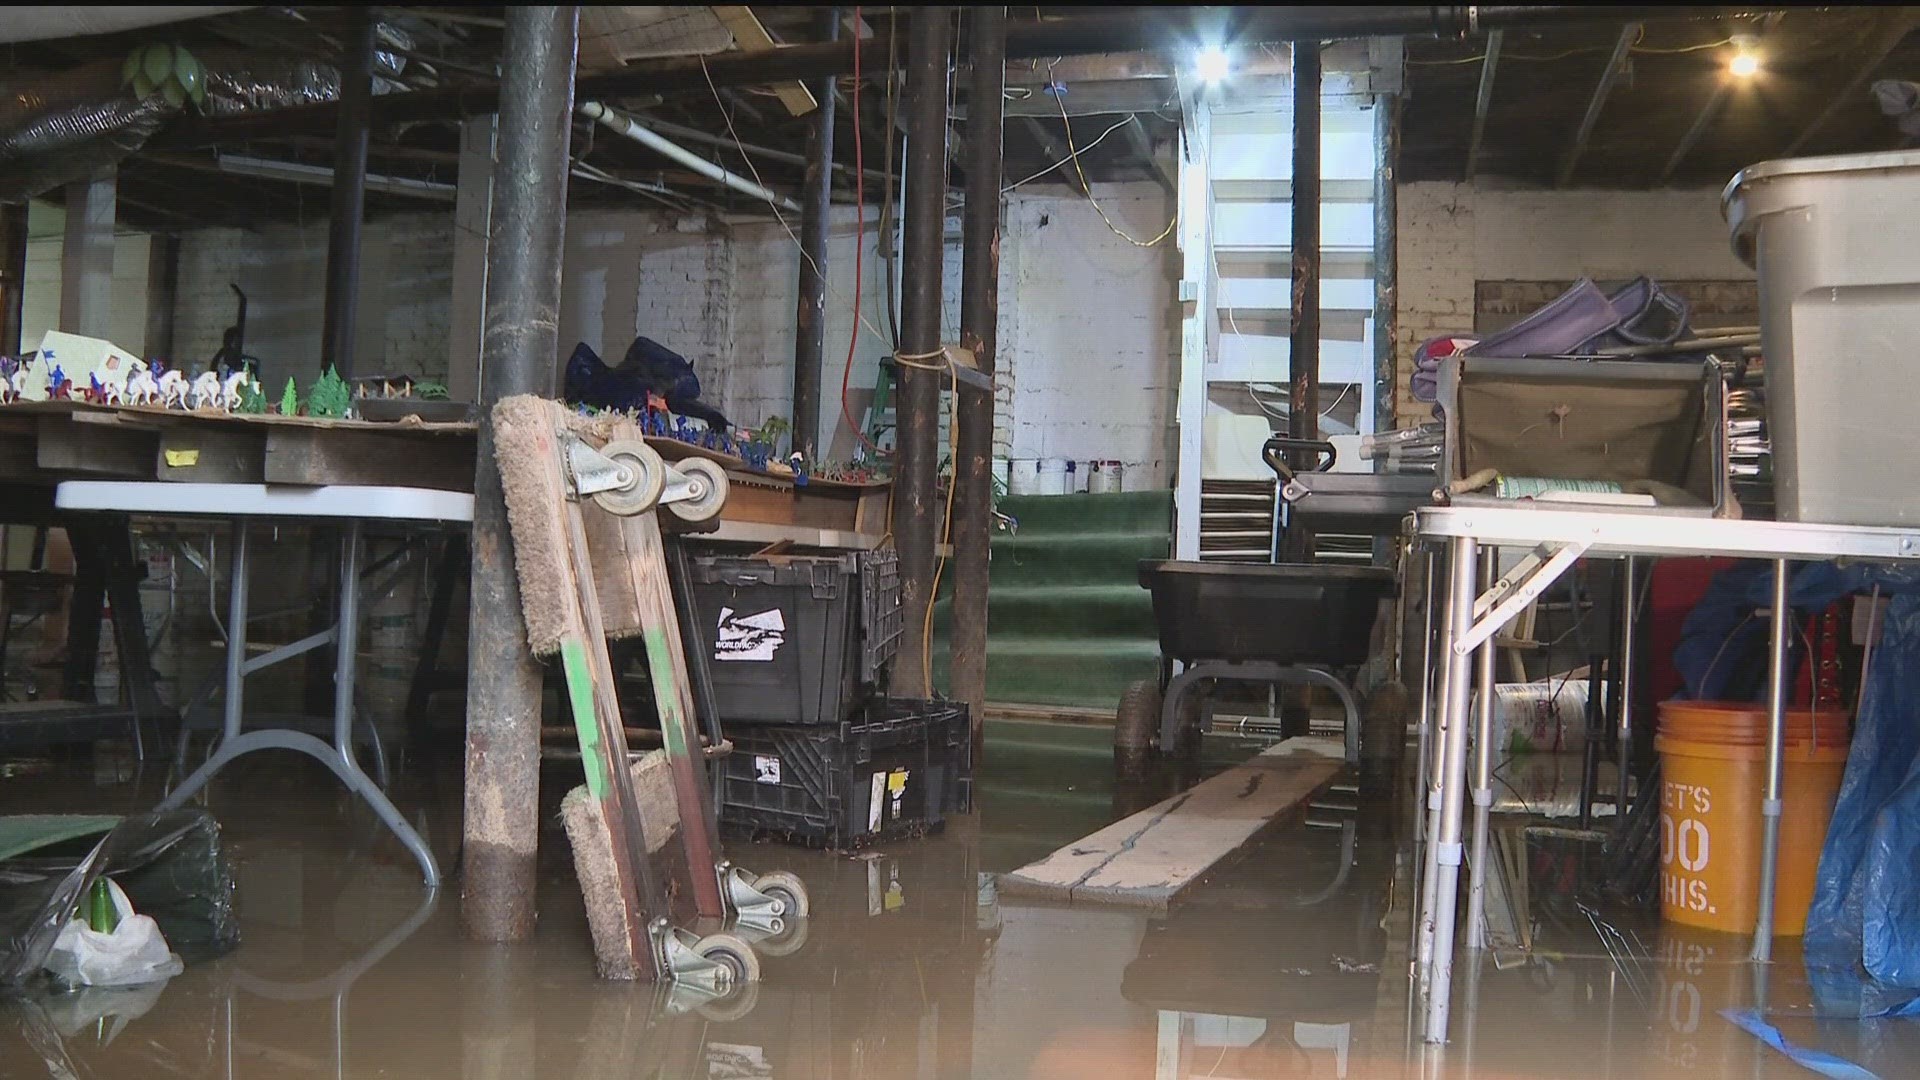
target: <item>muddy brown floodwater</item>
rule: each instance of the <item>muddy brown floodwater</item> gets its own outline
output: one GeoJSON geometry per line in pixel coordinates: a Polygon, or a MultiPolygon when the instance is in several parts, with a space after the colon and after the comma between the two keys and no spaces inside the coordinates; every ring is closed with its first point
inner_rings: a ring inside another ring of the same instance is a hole
{"type": "MultiPolygon", "coordinates": [[[[146,991],[0,995],[0,1077],[541,1077],[855,1080],[1476,1077],[1794,1077],[1811,1075],[1721,1018],[1720,1009],[1750,1006],[1757,991],[1739,939],[1663,929],[1643,912],[1581,912],[1572,896],[1568,855],[1545,848],[1529,850],[1538,946],[1510,967],[1462,959],[1452,1043],[1438,1053],[1407,1037],[1407,849],[1396,810],[1320,810],[1273,833],[1162,919],[1120,910],[999,900],[990,876],[1033,860],[1168,791],[1178,778],[1115,780],[1106,730],[1061,725],[994,723],[977,789],[977,810],[937,836],[887,843],[855,857],[733,840],[728,855],[753,870],[793,869],[808,882],[814,909],[802,935],[768,950],[758,992],[718,1008],[676,1001],[648,986],[598,982],[565,841],[551,805],[572,781],[563,763],[546,768],[537,933],[515,947],[476,946],[462,937],[458,880],[429,897],[409,856],[317,766],[291,754],[246,758],[213,785],[209,798],[237,867],[242,946],[146,991]]],[[[1785,1037],[1865,1063],[1883,1077],[1920,1075],[1920,1042],[1904,1024],[1815,1021],[1805,978],[1790,947],[1770,971],[1769,1002],[1785,1037]]],[[[157,802],[165,777],[102,775],[84,760],[0,781],[0,813],[127,810],[157,802]]],[[[458,867],[460,767],[452,756],[413,762],[396,785],[396,800],[434,846],[443,867],[458,867]]]]}

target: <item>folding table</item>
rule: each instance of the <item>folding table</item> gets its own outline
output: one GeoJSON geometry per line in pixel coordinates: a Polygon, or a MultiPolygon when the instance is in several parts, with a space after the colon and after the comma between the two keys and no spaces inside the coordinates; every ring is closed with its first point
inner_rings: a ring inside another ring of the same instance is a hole
{"type": "Polygon", "coordinates": [[[325,763],[348,788],[365,800],[420,864],[426,886],[436,889],[441,877],[430,848],[355,760],[352,742],[353,699],[359,614],[358,580],[362,533],[366,521],[471,523],[473,495],[442,490],[379,486],[295,486],[291,485],[98,481],[66,481],[57,486],[54,505],[61,510],[229,519],[234,530],[223,703],[223,739],[208,760],[175,788],[157,808],[163,811],[180,807],[233,759],[256,750],[274,748],[297,750],[325,763]],[[248,603],[249,524],[257,519],[278,522],[345,521],[346,532],[339,561],[338,605],[334,627],[250,659],[246,654],[248,603]],[[337,646],[332,744],[304,732],[272,727],[242,730],[245,676],[328,644],[337,646]]]}
{"type": "MultiPolygon", "coordinates": [[[[1761,807],[1763,842],[1759,901],[1750,959],[1761,964],[1771,959],[1786,699],[1784,676],[1792,623],[1788,603],[1788,560],[1848,559],[1881,562],[1920,561],[1920,529],[1733,520],[1637,510],[1531,507],[1428,507],[1416,511],[1416,533],[1422,540],[1446,542],[1448,573],[1436,656],[1442,668],[1433,722],[1422,714],[1420,732],[1423,764],[1429,740],[1437,738],[1429,771],[1423,770],[1427,827],[1417,919],[1415,979],[1424,1008],[1423,1038],[1431,1044],[1447,1041],[1459,871],[1464,855],[1464,807],[1469,793],[1468,728],[1474,725],[1478,747],[1487,748],[1491,735],[1491,708],[1469,718],[1474,653],[1582,557],[1727,556],[1770,559],[1774,566],[1765,797],[1761,807]],[[1478,577],[1482,547],[1515,547],[1532,552],[1516,569],[1483,586],[1478,577]]],[[[1474,808],[1473,857],[1469,862],[1468,948],[1484,948],[1479,932],[1484,900],[1487,832],[1492,800],[1486,753],[1475,755],[1471,791],[1474,808]]]]}

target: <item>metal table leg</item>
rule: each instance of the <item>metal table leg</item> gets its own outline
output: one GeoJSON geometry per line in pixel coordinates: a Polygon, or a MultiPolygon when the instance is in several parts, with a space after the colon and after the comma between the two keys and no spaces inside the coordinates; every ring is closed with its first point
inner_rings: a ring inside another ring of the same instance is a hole
{"type": "Polygon", "coordinates": [[[1628,789],[1633,741],[1633,709],[1635,654],[1635,631],[1637,600],[1637,566],[1635,558],[1628,556],[1622,562],[1620,585],[1622,600],[1622,615],[1619,684],[1619,711],[1616,724],[1617,754],[1616,789],[1614,830],[1617,834],[1625,826],[1628,810],[1628,789]]]}
{"type": "MultiPolygon", "coordinates": [[[[1494,638],[1488,638],[1476,652],[1478,691],[1472,760],[1471,792],[1473,807],[1472,847],[1469,862],[1469,877],[1467,941],[1468,949],[1477,951],[1485,947],[1484,922],[1484,900],[1492,792],[1492,724],[1496,661],[1494,638]]],[[[1490,581],[1498,577],[1498,549],[1489,547],[1482,554],[1482,576],[1490,581]]]]}
{"type": "Polygon", "coordinates": [[[1764,800],[1762,806],[1763,844],[1756,920],[1750,958],[1757,962],[1769,962],[1771,957],[1780,819],[1782,813],[1781,790],[1785,714],[1787,702],[1787,665],[1792,619],[1789,598],[1790,567],[1785,559],[1777,559],[1774,564],[1769,675],[1767,769],[1764,800]]]}
{"type": "Polygon", "coordinates": [[[375,783],[359,768],[352,750],[353,695],[358,623],[358,568],[362,527],[357,520],[350,524],[341,550],[338,618],[332,636],[336,644],[333,746],[305,733],[275,728],[242,733],[244,677],[249,667],[245,657],[248,562],[248,531],[243,520],[235,525],[222,741],[215,753],[156,807],[157,812],[178,809],[233,759],[267,747],[304,752],[329,767],[347,788],[362,797],[420,864],[426,886],[437,889],[441,877],[430,848],[375,783]]]}
{"type": "Polygon", "coordinates": [[[1430,814],[1430,838],[1421,915],[1421,954],[1428,1011],[1423,1031],[1426,1041],[1444,1041],[1446,1037],[1459,869],[1462,858],[1462,823],[1466,769],[1466,743],[1470,691],[1469,656],[1460,650],[1472,631],[1476,590],[1478,542],[1469,537],[1458,537],[1452,543],[1450,583],[1446,608],[1449,646],[1444,656],[1446,667],[1442,710],[1440,715],[1439,794],[1430,814]]]}

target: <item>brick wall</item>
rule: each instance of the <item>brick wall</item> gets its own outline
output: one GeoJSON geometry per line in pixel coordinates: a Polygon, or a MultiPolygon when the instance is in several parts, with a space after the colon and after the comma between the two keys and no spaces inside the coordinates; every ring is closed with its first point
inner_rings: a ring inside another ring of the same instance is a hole
{"type": "Polygon", "coordinates": [[[1497,187],[1447,183],[1414,183],[1399,188],[1399,298],[1397,351],[1400,365],[1395,390],[1396,413],[1403,424],[1428,419],[1430,406],[1413,400],[1406,386],[1412,354],[1422,340],[1445,333],[1473,330],[1475,281],[1564,281],[1586,276],[1599,280],[1631,278],[1643,274],[1659,279],[1746,280],[1754,274],[1733,256],[1720,210],[1718,189],[1636,192],[1503,190],[1497,187]]]}

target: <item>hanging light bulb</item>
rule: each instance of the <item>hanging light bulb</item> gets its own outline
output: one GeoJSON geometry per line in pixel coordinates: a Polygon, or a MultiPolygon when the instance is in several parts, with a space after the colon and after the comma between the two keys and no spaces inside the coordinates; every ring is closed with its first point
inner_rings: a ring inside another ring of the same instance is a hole
{"type": "Polygon", "coordinates": [[[1761,58],[1755,47],[1755,39],[1746,35],[1738,35],[1733,40],[1735,51],[1728,63],[1728,72],[1736,78],[1744,79],[1751,78],[1759,72],[1761,67],[1761,58]]]}
{"type": "Polygon", "coordinates": [[[1195,68],[1198,77],[1204,84],[1213,85],[1223,82],[1231,73],[1231,59],[1223,48],[1216,46],[1209,46],[1200,50],[1196,57],[1195,68]]]}

